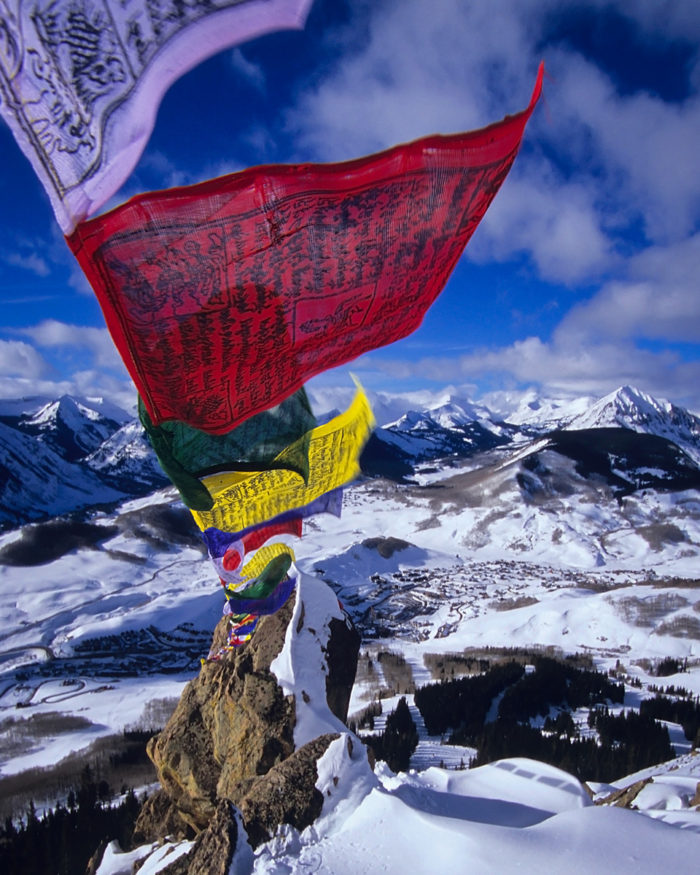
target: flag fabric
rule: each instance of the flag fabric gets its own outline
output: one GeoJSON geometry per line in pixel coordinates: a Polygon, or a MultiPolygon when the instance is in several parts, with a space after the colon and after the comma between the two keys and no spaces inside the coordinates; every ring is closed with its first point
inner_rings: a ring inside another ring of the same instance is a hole
{"type": "Polygon", "coordinates": [[[111,333],[155,426],[174,419],[211,433],[223,433],[253,415],[276,404],[303,385],[310,377],[413,332],[440,291],[513,163],[527,122],[540,95],[543,71],[541,66],[528,109],[486,128],[469,133],[428,137],[375,155],[340,164],[258,167],[189,187],[140,195],[109,213],[81,224],[67,240],[97,295],[111,333]]]}
{"type": "Polygon", "coordinates": [[[194,510],[211,510],[214,500],[200,479],[202,475],[221,470],[258,470],[272,467],[293,470],[306,480],[308,476],[308,439],[304,440],[316,424],[306,392],[302,388],[273,408],[255,415],[227,433],[213,435],[178,421],[165,422],[158,426],[154,425],[140,397],[139,400],[139,417],[162,468],[177,488],[185,504],[194,510]]]}
{"type": "MultiPolygon", "coordinates": [[[[225,588],[232,593],[238,588],[250,586],[253,579],[263,576],[266,567],[275,560],[282,561],[283,557],[290,564],[295,558],[292,550],[286,543],[279,542],[262,547],[256,551],[252,559],[241,568],[238,580],[233,579],[228,581],[222,578],[221,581],[225,588]]],[[[228,577],[235,578],[232,573],[228,577]]]]}
{"type": "Polygon", "coordinates": [[[254,581],[248,581],[244,587],[236,587],[229,585],[225,587],[226,597],[239,614],[244,611],[259,613],[253,602],[265,599],[278,587],[290,568],[294,557],[290,552],[278,551],[276,555],[272,552],[262,560],[254,581]]]}
{"type": "Polygon", "coordinates": [[[226,532],[214,527],[208,527],[202,531],[202,537],[206,545],[210,558],[223,580],[230,571],[237,580],[236,570],[247,553],[258,548],[270,538],[277,535],[289,534],[301,537],[303,519],[319,513],[329,513],[337,517],[341,517],[343,488],[339,487],[322,495],[305,506],[283,513],[264,523],[251,526],[240,532],[226,532]]]}
{"type": "Polygon", "coordinates": [[[239,533],[228,534],[215,529],[207,529],[210,534],[209,540],[204,539],[207,544],[210,558],[221,580],[226,584],[230,583],[235,584],[240,582],[242,578],[241,569],[244,557],[250,552],[257,550],[268,540],[272,537],[285,534],[290,534],[300,538],[302,534],[302,520],[300,516],[288,521],[273,525],[265,525],[247,535],[240,537],[239,533]]]}
{"type": "Polygon", "coordinates": [[[150,135],[162,95],[177,78],[204,59],[225,48],[274,30],[302,27],[312,0],[127,0],[30,0],[9,0],[0,4],[0,111],[44,186],[63,232],[70,233],[78,222],[97,211],[118,189],[135,166],[150,135]]]}
{"type": "Polygon", "coordinates": [[[247,611],[256,617],[275,613],[287,600],[294,589],[296,581],[294,577],[285,576],[270,592],[263,596],[248,599],[243,594],[234,603],[233,599],[227,601],[224,607],[224,615],[236,616],[234,610],[241,613],[247,611]]]}
{"type": "Polygon", "coordinates": [[[345,412],[313,430],[308,444],[309,476],[306,483],[299,475],[287,470],[269,470],[253,473],[231,472],[207,476],[202,480],[214,499],[214,508],[210,511],[192,511],[193,518],[203,532],[212,527],[223,531],[236,532],[264,521],[273,519],[283,513],[305,506],[357,476],[359,472],[359,456],[374,424],[371,408],[363,391],[358,389],[352,403],[345,412]]]}

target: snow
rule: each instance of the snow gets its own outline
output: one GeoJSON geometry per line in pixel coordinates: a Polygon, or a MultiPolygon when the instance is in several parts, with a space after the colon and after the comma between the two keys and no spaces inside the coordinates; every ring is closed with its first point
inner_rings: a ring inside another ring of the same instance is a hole
{"type": "Polygon", "coordinates": [[[594,807],[582,787],[567,774],[550,766],[524,759],[505,760],[465,772],[452,773],[438,768],[396,776],[380,763],[376,773],[358,777],[356,764],[340,754],[346,741],[340,740],[330,747],[320,765],[319,787],[352,788],[354,796],[343,809],[336,798],[315,824],[299,835],[287,832],[256,851],[254,873],[288,872],[351,873],[404,872],[408,864],[414,873],[454,872],[501,873],[519,872],[590,873],[599,871],[657,873],[668,867],[685,871],[700,849],[700,839],[694,828],[681,830],[628,810],[594,807]],[[327,781],[331,772],[335,781],[327,781]]]}
{"type": "MultiPolygon", "coordinates": [[[[625,707],[636,706],[652,684],[681,686],[700,695],[700,636],[673,632],[699,615],[700,492],[645,492],[617,501],[575,472],[573,462],[545,449],[544,441],[536,447],[551,473],[576,487],[553,494],[537,469],[527,471],[532,493],[523,494],[521,462],[534,451],[531,444],[503,465],[504,452],[493,452],[488,467],[476,471],[473,461],[417,475],[414,485],[362,480],[347,489],[342,517],[320,516],[308,521],[303,539],[293,542],[299,596],[283,649],[271,667],[286,693],[296,697],[296,746],[332,730],[340,734],[319,762],[317,786],[325,798],[321,818],[302,833],[287,827],[255,852],[240,846],[231,873],[353,873],[445,872],[652,873],[674,868],[684,872],[700,850],[700,811],[690,806],[700,781],[700,756],[691,753],[677,726],[668,726],[679,757],[606,786],[593,785],[598,796],[652,776],[635,801],[637,812],[593,804],[585,788],[570,775],[542,763],[514,758],[467,771],[457,768],[474,753],[428,736],[410,694],[405,694],[421,739],[408,773],[395,775],[382,763],[372,772],[360,741],[331,714],[325,702],[325,674],[319,669],[328,622],[344,618],[337,599],[364,627],[366,651],[390,650],[404,657],[417,684],[430,680],[424,656],[484,647],[545,646],[588,653],[601,671],[623,663],[625,672],[643,682],[642,690],[628,688],[625,707]],[[688,658],[689,670],[668,678],[651,677],[642,661],[667,657],[688,658]],[[409,545],[385,557],[367,539],[400,538],[409,545]],[[664,537],[665,528],[675,528],[681,536],[664,537]]],[[[58,712],[85,717],[88,727],[29,739],[23,752],[0,761],[2,775],[51,764],[99,738],[140,722],[150,701],[177,697],[196,670],[196,657],[181,667],[166,635],[187,636],[206,654],[207,638],[221,613],[222,600],[213,570],[195,546],[169,546],[123,525],[125,517],[156,506],[177,507],[172,490],[126,502],[114,512],[94,512],[93,525],[117,526],[118,532],[96,546],[74,550],[45,566],[0,566],[0,721],[58,712]],[[122,672],[122,662],[135,654],[86,657],[85,642],[145,631],[156,629],[156,650],[146,668],[122,672]]],[[[156,873],[191,846],[169,844],[124,853],[111,844],[99,875],[129,873],[135,859],[148,858],[140,872],[156,873]]],[[[570,421],[580,409],[566,402],[546,404],[532,397],[517,418],[535,424],[570,421]]],[[[431,401],[435,418],[456,416],[455,406],[483,421],[483,409],[467,410],[453,394],[431,401]]],[[[351,702],[351,717],[372,699],[369,685],[357,683],[351,702]]],[[[692,422],[667,409],[644,410],[674,417],[692,439],[692,422]]],[[[377,731],[398,700],[397,694],[384,700],[377,731]]],[[[125,430],[112,441],[113,448],[133,446],[125,430]]],[[[0,535],[0,548],[19,540],[19,532],[0,535]]],[[[30,413],[31,403],[12,408],[30,413]]],[[[402,414],[417,402],[407,398],[402,414]]]]}
{"type": "Polygon", "coordinates": [[[295,748],[298,748],[327,732],[344,732],[345,725],[331,713],[326,700],[326,675],[318,668],[325,665],[323,650],[327,637],[328,626],[332,618],[344,619],[336,597],[328,587],[320,585],[318,581],[293,569],[299,576],[297,583],[297,596],[292,618],[288,626],[283,648],[269,666],[285,694],[295,696],[297,720],[294,729],[295,748]]]}

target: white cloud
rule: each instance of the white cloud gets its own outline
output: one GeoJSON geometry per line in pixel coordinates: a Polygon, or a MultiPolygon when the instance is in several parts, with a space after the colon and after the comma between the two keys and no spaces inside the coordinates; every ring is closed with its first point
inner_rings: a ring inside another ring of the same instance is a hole
{"type": "MultiPolygon", "coordinates": [[[[288,124],[306,153],[320,160],[342,160],[432,133],[458,131],[484,125],[526,106],[536,70],[536,61],[523,47],[527,44],[526,23],[520,14],[499,15],[490,3],[461,3],[454,0],[441,0],[428,4],[419,0],[405,0],[373,6],[363,47],[348,51],[347,44],[338,65],[312,90],[306,90],[288,117],[288,124]]],[[[362,6],[361,15],[366,15],[367,7],[362,6]]]]}
{"type": "Polygon", "coordinates": [[[36,252],[23,253],[18,251],[13,251],[4,255],[3,260],[10,266],[29,271],[40,277],[47,277],[50,273],[50,268],[46,260],[36,252]]]}
{"type": "Polygon", "coordinates": [[[73,325],[51,319],[42,322],[35,326],[22,329],[21,333],[31,338],[38,346],[48,348],[67,347],[73,350],[84,350],[91,356],[96,366],[111,369],[121,373],[125,373],[123,364],[109,335],[107,329],[73,325]]]}
{"type": "Polygon", "coordinates": [[[616,261],[610,241],[601,225],[601,218],[595,207],[594,193],[582,184],[555,182],[549,168],[533,167],[531,175],[525,170],[507,178],[486,214],[467,250],[468,257],[479,263],[495,260],[506,260],[518,252],[529,254],[536,265],[540,276],[547,281],[570,283],[588,279],[608,268],[616,261]]]}
{"type": "Polygon", "coordinates": [[[697,143],[700,139],[700,97],[696,94],[681,103],[668,103],[647,93],[619,95],[610,79],[590,62],[569,52],[555,51],[547,58],[555,81],[546,90],[552,116],[550,139],[562,155],[569,154],[586,175],[587,183],[595,187],[611,207],[631,219],[639,217],[649,238],[655,241],[678,239],[693,231],[700,214],[700,176],[697,172],[697,143]]]}
{"type": "Polygon", "coordinates": [[[560,341],[574,340],[579,343],[604,337],[639,338],[677,342],[700,343],[700,297],[698,293],[698,277],[700,273],[700,232],[692,237],[674,245],[651,247],[628,261],[626,278],[607,283],[593,299],[572,309],[563,320],[557,331],[560,341]]]}
{"type": "Polygon", "coordinates": [[[30,345],[22,341],[0,339],[0,374],[4,377],[25,377],[29,379],[35,379],[45,374],[49,369],[47,364],[38,352],[30,345]]]}
{"type": "Polygon", "coordinates": [[[264,93],[266,88],[266,79],[264,71],[262,67],[246,58],[241,49],[237,47],[233,49],[230,55],[231,64],[234,72],[243,78],[260,93],[264,93]]]}

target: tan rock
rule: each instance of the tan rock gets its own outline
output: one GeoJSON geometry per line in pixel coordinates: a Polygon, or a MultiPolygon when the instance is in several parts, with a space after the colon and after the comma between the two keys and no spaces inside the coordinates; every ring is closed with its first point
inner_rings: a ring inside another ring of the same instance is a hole
{"type": "Polygon", "coordinates": [[[618,807],[633,808],[633,804],[639,794],[644,787],[653,782],[653,778],[649,777],[635,782],[627,787],[615,791],[603,798],[595,801],[597,805],[613,805],[618,807]]]}
{"type": "MultiPolygon", "coordinates": [[[[295,595],[275,614],[261,620],[250,642],[227,654],[220,661],[204,663],[198,676],[186,686],[176,709],[163,731],[149,742],[148,752],[156,767],[163,790],[146,807],[136,824],[135,835],[150,842],[171,835],[184,838],[189,827],[197,835],[207,828],[221,800],[228,800],[240,808],[259,842],[282,822],[302,827],[312,822],[321,810],[322,800],[315,788],[316,762],[331,741],[336,724],[326,734],[295,751],[296,704],[293,695],[286,695],[269,666],[283,649],[288,628],[295,609],[295,595]]],[[[318,677],[325,675],[325,697],[331,713],[345,723],[361,638],[350,622],[334,617],[327,627],[311,629],[318,651],[318,677]]],[[[221,621],[214,632],[214,651],[226,640],[226,620],[221,621]]],[[[304,608],[302,604],[297,623],[296,635],[304,628],[304,608]]],[[[329,590],[326,597],[332,604],[334,599],[329,590]]],[[[320,581],[313,587],[326,587],[320,581]]]]}
{"type": "MultiPolygon", "coordinates": [[[[294,602],[293,598],[275,614],[262,619],[251,641],[239,649],[227,654],[221,661],[205,663],[198,676],[187,685],[173,715],[163,731],[149,742],[148,753],[156,766],[161,784],[185,821],[197,832],[205,828],[213,816],[218,798],[237,800],[230,794],[235,790],[239,793],[254,779],[294,752],[293,732],[295,716],[293,699],[284,695],[269,667],[271,661],[281,650],[294,602]]],[[[221,622],[214,641],[221,638],[221,622]]]]}

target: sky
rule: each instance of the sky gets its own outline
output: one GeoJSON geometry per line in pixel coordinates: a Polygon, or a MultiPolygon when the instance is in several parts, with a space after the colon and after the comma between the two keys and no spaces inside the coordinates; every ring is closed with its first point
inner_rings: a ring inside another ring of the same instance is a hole
{"type": "MultiPolygon", "coordinates": [[[[675,0],[314,0],[305,30],[273,33],[216,55],[176,82],[165,95],[151,139],[135,170],[107,209],[140,192],[193,183],[260,163],[346,160],[423,136],[479,128],[527,106],[540,59],[547,70],[543,96],[527,128],[519,157],[445,288],[415,334],[314,380],[320,391],[347,390],[351,370],[370,391],[439,393],[446,386],[474,398],[495,398],[530,387],[548,395],[603,395],[626,383],[700,413],[700,159],[700,4],[675,0]]],[[[62,237],[45,194],[5,124],[0,119],[0,397],[72,394],[102,396],[132,408],[136,393],[106,331],[99,306],[62,237]]]]}

